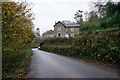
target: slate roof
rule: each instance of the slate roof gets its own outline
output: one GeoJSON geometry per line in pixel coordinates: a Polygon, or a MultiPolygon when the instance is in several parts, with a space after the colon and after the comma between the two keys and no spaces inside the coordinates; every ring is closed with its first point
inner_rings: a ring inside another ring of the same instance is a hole
{"type": "Polygon", "coordinates": [[[68,28],[71,27],[79,27],[81,25],[77,24],[65,24],[64,26],[68,28]]]}
{"type": "Polygon", "coordinates": [[[63,26],[67,28],[80,27],[80,25],[78,24],[63,24],[62,22],[58,21],[54,26],[54,27],[59,23],[63,25],[63,26]]]}

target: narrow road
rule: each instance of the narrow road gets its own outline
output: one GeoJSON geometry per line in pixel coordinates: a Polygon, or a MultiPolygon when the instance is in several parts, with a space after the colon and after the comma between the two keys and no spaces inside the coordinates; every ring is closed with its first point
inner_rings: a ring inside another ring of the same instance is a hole
{"type": "Polygon", "coordinates": [[[117,71],[107,67],[102,67],[98,65],[91,64],[87,62],[85,62],[81,60],[79,60],[72,58],[64,56],[62,56],[55,54],[39,50],[36,47],[35,49],[31,49],[33,50],[33,54],[30,66],[30,73],[28,75],[32,78],[118,78],[118,74],[117,71]]]}

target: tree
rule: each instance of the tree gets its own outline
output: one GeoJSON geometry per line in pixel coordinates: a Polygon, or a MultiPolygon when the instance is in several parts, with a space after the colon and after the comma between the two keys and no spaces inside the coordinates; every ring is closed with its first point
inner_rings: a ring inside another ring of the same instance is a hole
{"type": "Polygon", "coordinates": [[[96,11],[95,11],[97,14],[99,18],[103,18],[105,13],[105,7],[106,1],[98,0],[98,1],[93,3],[93,4],[96,9],[96,11]]]}
{"type": "Polygon", "coordinates": [[[120,25],[120,2],[115,2],[117,3],[113,2],[107,2],[105,6],[106,6],[105,9],[105,15],[101,21],[100,26],[105,28],[108,27],[119,27],[120,25]]]}
{"type": "MultiPolygon", "coordinates": [[[[22,48],[26,46],[26,43],[31,41],[32,39],[33,34],[32,29],[31,25],[32,26],[33,25],[32,20],[33,20],[32,15],[30,12],[30,9],[27,9],[27,6],[22,3],[6,2],[8,3],[2,3],[2,27],[3,41],[3,45],[4,47],[8,47],[8,46],[12,48],[18,48],[16,46],[18,46],[22,48]],[[14,47],[11,47],[11,45],[17,45],[14,47]],[[21,43],[24,43],[24,45],[21,45],[21,43]],[[17,44],[14,44],[15,43],[17,44]]],[[[17,51],[19,50],[15,49],[13,49],[17,51]]]]}
{"type": "Polygon", "coordinates": [[[78,24],[82,23],[83,19],[83,14],[82,16],[83,11],[79,10],[78,10],[75,15],[74,19],[76,19],[77,23],[80,23],[78,24]]]}
{"type": "Polygon", "coordinates": [[[109,17],[110,17],[117,12],[119,15],[120,13],[120,2],[116,3],[112,2],[108,2],[106,5],[106,16],[109,17]]]}
{"type": "Polygon", "coordinates": [[[90,13],[89,11],[89,16],[88,21],[91,22],[97,22],[98,18],[98,16],[96,12],[95,11],[91,11],[90,13]]]}
{"type": "Polygon", "coordinates": [[[28,9],[27,5],[22,4],[24,3],[7,2],[3,2],[2,5],[2,43],[3,41],[2,45],[2,49],[3,63],[2,62],[3,66],[3,77],[6,77],[8,73],[9,74],[14,74],[14,68],[18,65],[17,61],[21,59],[20,58],[24,56],[23,54],[24,49],[28,48],[29,47],[32,40],[34,36],[34,34],[32,30],[33,26],[32,28],[33,22],[31,21],[35,18],[33,18],[31,13],[30,10],[32,9],[28,9]]]}

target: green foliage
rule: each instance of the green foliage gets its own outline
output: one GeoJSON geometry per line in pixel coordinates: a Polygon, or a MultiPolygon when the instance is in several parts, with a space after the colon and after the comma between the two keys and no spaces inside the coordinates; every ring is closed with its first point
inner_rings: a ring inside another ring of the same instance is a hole
{"type": "Polygon", "coordinates": [[[32,22],[33,18],[31,13],[27,6],[22,3],[8,2],[3,2],[2,5],[2,48],[3,64],[2,62],[3,66],[3,77],[5,77],[5,78],[10,75],[12,76],[14,76],[12,75],[16,73],[14,72],[17,67],[21,64],[22,58],[23,60],[24,56],[26,56],[23,51],[28,48],[29,48],[30,44],[34,37],[34,34],[32,30],[33,26],[32,28],[33,23],[32,22]]]}
{"type": "Polygon", "coordinates": [[[111,2],[107,2],[105,10],[106,14],[105,12],[105,17],[102,18],[100,22],[100,27],[104,28],[109,27],[119,27],[120,25],[120,2],[116,3],[111,2]]]}
{"type": "Polygon", "coordinates": [[[57,41],[57,43],[59,43],[59,44],[54,43],[53,41],[54,41],[53,39],[49,39],[48,42],[46,39],[45,44],[46,45],[43,45],[41,49],[47,51],[53,52],[61,55],[74,56],[86,57],[90,59],[100,60],[101,61],[109,63],[116,64],[118,65],[120,62],[119,63],[120,55],[120,45],[117,44],[119,44],[119,40],[120,40],[118,32],[114,32],[116,33],[109,33],[101,35],[85,35],[71,39],[65,39],[63,38],[57,41]],[[67,45],[63,45],[68,43],[70,42],[72,44],[67,45]],[[50,44],[51,42],[51,46],[50,44]],[[60,43],[61,45],[59,45],[60,43]],[[64,41],[61,41],[62,40],[64,41]]]}
{"type": "Polygon", "coordinates": [[[2,66],[3,70],[2,75],[3,78],[24,78],[28,76],[26,76],[27,72],[26,74],[27,70],[28,62],[32,54],[32,50],[30,49],[26,49],[28,50],[24,50],[22,54],[18,54],[14,53],[15,54],[10,53],[11,50],[7,50],[9,53],[1,55],[3,56],[3,61],[2,66]],[[22,76],[19,76],[20,75],[22,76]]]}
{"type": "Polygon", "coordinates": [[[82,27],[81,25],[80,35],[93,34],[105,34],[111,32],[115,32],[120,31],[120,28],[118,27],[113,27],[105,28],[97,27],[100,25],[97,23],[85,23],[85,25],[84,23],[82,27]]]}
{"type": "Polygon", "coordinates": [[[85,34],[83,33],[89,32],[90,34],[90,31],[93,31],[97,29],[100,29],[100,27],[98,23],[87,22],[83,24],[80,28],[80,34],[85,34]]]}
{"type": "Polygon", "coordinates": [[[91,11],[89,14],[89,20],[87,21],[92,22],[97,22],[98,20],[98,16],[96,12],[95,11],[91,11]]]}
{"type": "MultiPolygon", "coordinates": [[[[117,3],[111,2],[107,2],[105,5],[103,1],[103,3],[95,2],[97,3],[93,3],[95,4],[95,8],[97,8],[97,11],[93,11],[89,12],[88,16],[89,16],[86,22],[82,23],[82,25],[80,27],[81,31],[80,34],[89,34],[93,32],[95,30],[103,28],[107,28],[120,27],[120,2],[115,2],[117,3]]],[[[88,14],[84,15],[87,16],[87,15],[88,14]]]]}
{"type": "Polygon", "coordinates": [[[115,3],[113,2],[107,2],[106,7],[106,17],[111,17],[112,16],[117,12],[119,15],[120,13],[120,2],[115,3]]]}
{"type": "Polygon", "coordinates": [[[115,32],[120,31],[120,28],[118,27],[114,27],[110,28],[102,29],[95,30],[91,33],[98,34],[103,34],[111,32],[115,32]]]}
{"type": "Polygon", "coordinates": [[[51,43],[57,45],[67,45],[72,44],[72,42],[73,38],[68,38],[70,39],[64,38],[52,38],[50,39],[45,39],[44,42],[50,45],[51,43]],[[70,40],[68,41],[66,43],[66,40],[70,40]]]}
{"type": "Polygon", "coordinates": [[[100,22],[100,27],[106,28],[107,27],[119,27],[120,25],[120,16],[116,11],[116,13],[112,15],[112,16],[105,19],[102,19],[104,20],[100,22]]]}

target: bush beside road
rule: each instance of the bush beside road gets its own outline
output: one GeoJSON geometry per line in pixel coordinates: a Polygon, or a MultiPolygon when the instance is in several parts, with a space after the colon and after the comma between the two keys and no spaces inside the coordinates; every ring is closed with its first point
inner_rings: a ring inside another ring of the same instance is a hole
{"type": "Polygon", "coordinates": [[[61,38],[49,39],[45,40],[45,44],[41,47],[41,49],[46,51],[53,52],[57,54],[69,56],[76,56],[83,57],[96,60],[108,63],[115,65],[119,65],[120,53],[119,55],[120,51],[120,47],[119,42],[120,40],[119,35],[120,37],[120,32],[110,32],[112,33],[100,34],[102,35],[91,34],[78,37],[74,38],[61,38]]]}

